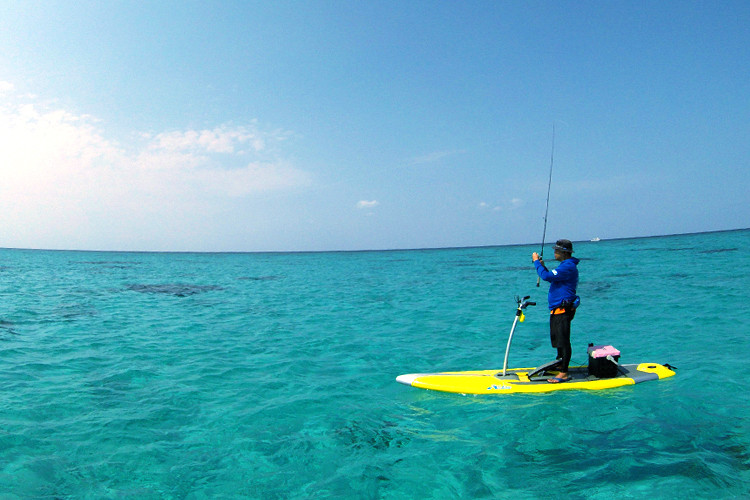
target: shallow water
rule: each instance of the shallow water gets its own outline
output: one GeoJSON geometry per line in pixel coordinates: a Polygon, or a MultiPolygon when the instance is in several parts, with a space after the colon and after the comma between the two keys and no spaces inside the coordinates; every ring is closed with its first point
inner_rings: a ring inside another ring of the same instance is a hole
{"type": "Polygon", "coordinates": [[[750,231],[728,232],[577,244],[582,305],[573,324],[574,363],[585,363],[587,342],[612,343],[622,351],[621,362],[667,362],[679,368],[674,378],[606,391],[499,396],[466,396],[418,390],[395,383],[398,373],[501,367],[517,295],[529,294],[543,306],[529,309],[514,338],[510,366],[534,366],[555,357],[548,339],[545,284],[536,289],[530,246],[386,252],[274,254],[160,254],[0,250],[0,498],[542,498],[554,491],[564,498],[671,498],[677,495],[736,499],[750,492],[750,398],[743,382],[750,342],[745,271],[750,265],[750,231]]]}

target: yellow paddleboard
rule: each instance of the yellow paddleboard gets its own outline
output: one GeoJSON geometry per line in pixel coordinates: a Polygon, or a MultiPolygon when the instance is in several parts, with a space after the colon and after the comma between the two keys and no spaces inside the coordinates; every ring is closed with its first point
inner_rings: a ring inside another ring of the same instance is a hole
{"type": "Polygon", "coordinates": [[[521,368],[507,369],[504,377],[502,370],[488,370],[434,373],[422,373],[399,375],[396,380],[403,384],[424,389],[466,394],[493,394],[540,393],[561,390],[600,390],[636,384],[642,382],[667,378],[676,374],[671,367],[655,363],[619,364],[617,376],[610,378],[599,378],[588,374],[588,367],[571,367],[568,372],[569,381],[558,383],[546,382],[557,373],[551,371],[546,374],[534,375],[530,380],[529,375],[535,368],[521,368]]]}

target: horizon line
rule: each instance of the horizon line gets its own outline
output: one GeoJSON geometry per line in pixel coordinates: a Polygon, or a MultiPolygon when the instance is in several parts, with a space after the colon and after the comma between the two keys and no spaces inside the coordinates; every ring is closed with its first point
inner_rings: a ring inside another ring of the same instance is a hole
{"type": "MultiPolygon", "coordinates": [[[[514,247],[540,245],[541,242],[528,242],[526,243],[479,245],[454,246],[436,247],[412,247],[398,248],[341,250],[290,250],[224,251],[174,250],[113,250],[79,249],[36,248],[14,247],[0,247],[0,250],[22,251],[57,252],[104,253],[164,254],[229,254],[297,254],[320,253],[351,253],[386,252],[430,251],[514,247]]],[[[750,226],[744,228],[722,229],[714,230],[639,236],[632,236],[609,238],[604,238],[597,240],[576,240],[572,243],[587,243],[668,237],[696,235],[750,230],[750,226]]]]}

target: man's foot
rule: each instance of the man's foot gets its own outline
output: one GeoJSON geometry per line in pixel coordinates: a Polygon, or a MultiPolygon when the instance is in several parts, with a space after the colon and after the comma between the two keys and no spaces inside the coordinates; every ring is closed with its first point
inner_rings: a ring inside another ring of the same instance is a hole
{"type": "Polygon", "coordinates": [[[570,380],[566,373],[560,373],[555,377],[547,380],[549,384],[550,383],[559,383],[566,382],[570,380]]]}

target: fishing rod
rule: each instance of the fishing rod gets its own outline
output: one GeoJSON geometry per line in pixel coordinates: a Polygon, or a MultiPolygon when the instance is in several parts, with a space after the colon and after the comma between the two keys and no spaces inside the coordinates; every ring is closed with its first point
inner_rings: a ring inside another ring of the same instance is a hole
{"type": "MultiPolygon", "coordinates": [[[[540,256],[540,260],[544,261],[543,260],[543,255],[546,232],[549,204],[549,200],[551,187],[552,173],[554,158],[555,134],[555,125],[553,121],[552,145],[550,166],[549,173],[548,190],[547,194],[545,214],[544,219],[544,227],[541,247],[540,256]]],[[[536,286],[539,287],[540,285],[540,278],[538,275],[536,286]]]]}

